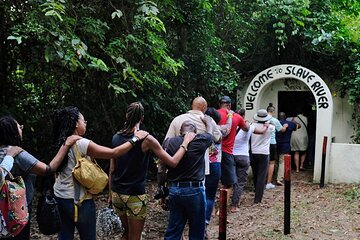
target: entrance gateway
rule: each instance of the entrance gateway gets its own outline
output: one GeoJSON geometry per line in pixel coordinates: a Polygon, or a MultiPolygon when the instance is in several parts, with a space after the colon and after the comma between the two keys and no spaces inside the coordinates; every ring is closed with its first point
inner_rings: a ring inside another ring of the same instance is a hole
{"type": "Polygon", "coordinates": [[[316,123],[316,136],[315,145],[314,168],[314,174],[313,178],[314,182],[319,182],[321,174],[322,146],[324,137],[328,137],[326,157],[325,182],[328,182],[328,174],[332,134],[333,112],[333,101],[331,93],[325,82],[314,72],[304,67],[297,65],[289,65],[286,64],[282,65],[277,65],[264,70],[255,76],[253,80],[250,83],[246,91],[244,99],[244,107],[246,110],[246,120],[252,120],[258,109],[267,107],[268,102],[261,101],[262,97],[268,89],[267,86],[278,80],[291,78],[302,82],[309,88],[313,95],[315,100],[317,112],[316,123]]]}

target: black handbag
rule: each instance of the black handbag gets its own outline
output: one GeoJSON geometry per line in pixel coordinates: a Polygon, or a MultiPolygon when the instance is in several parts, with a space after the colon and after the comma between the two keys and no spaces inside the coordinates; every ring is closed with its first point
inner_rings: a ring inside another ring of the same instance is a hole
{"type": "Polygon", "coordinates": [[[40,232],[45,235],[52,235],[58,233],[60,230],[61,224],[61,220],[57,202],[54,195],[53,188],[51,184],[51,180],[50,176],[45,178],[45,185],[41,195],[38,201],[37,210],[37,216],[36,218],[40,232]]]}

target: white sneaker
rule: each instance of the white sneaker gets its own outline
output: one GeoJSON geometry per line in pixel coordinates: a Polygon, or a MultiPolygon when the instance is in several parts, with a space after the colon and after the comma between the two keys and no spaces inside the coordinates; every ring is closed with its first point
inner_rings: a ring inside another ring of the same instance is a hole
{"type": "Polygon", "coordinates": [[[266,189],[271,189],[275,188],[275,185],[271,184],[273,183],[270,183],[266,184],[266,189]]]}

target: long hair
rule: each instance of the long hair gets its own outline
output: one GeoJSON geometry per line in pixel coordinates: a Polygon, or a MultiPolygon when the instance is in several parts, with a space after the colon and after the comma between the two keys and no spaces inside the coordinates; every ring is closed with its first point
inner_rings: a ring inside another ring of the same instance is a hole
{"type": "MultiPolygon", "coordinates": [[[[60,109],[54,111],[53,120],[53,153],[56,154],[62,145],[65,143],[66,139],[74,133],[76,126],[76,124],[79,118],[80,112],[78,108],[73,106],[70,106],[60,109]]],[[[67,153],[64,158],[57,171],[61,172],[68,163],[68,158],[67,153]]]]}
{"type": "Polygon", "coordinates": [[[120,129],[118,133],[123,134],[127,134],[132,133],[132,130],[134,127],[138,122],[143,120],[144,116],[144,108],[140,102],[133,102],[127,107],[126,114],[126,120],[124,124],[123,128],[120,129]]]}
{"type": "Polygon", "coordinates": [[[17,122],[13,117],[9,116],[5,116],[0,118],[0,145],[6,145],[21,146],[21,136],[20,136],[18,127],[17,122]]]}

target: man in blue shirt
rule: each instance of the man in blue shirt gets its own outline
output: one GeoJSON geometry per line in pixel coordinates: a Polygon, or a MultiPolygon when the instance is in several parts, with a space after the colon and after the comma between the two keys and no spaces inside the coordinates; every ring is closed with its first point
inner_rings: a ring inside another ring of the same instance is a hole
{"type": "Polygon", "coordinates": [[[284,112],[280,112],[279,115],[280,123],[284,126],[286,123],[288,126],[284,132],[276,132],[277,149],[279,156],[279,165],[277,175],[277,182],[278,184],[282,184],[284,173],[284,155],[286,154],[290,154],[291,152],[291,148],[290,143],[292,132],[297,130],[297,129],[301,127],[300,125],[291,121],[286,120],[286,115],[284,112]]]}

